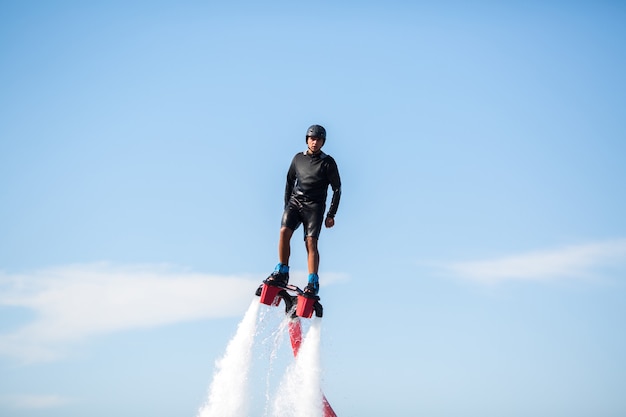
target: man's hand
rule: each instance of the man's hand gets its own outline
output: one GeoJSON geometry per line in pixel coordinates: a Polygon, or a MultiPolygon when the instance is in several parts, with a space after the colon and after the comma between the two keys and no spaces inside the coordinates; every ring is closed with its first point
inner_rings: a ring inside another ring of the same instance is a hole
{"type": "Polygon", "coordinates": [[[332,228],[334,226],[335,222],[333,217],[326,217],[325,222],[325,226],[328,228],[332,228]]]}

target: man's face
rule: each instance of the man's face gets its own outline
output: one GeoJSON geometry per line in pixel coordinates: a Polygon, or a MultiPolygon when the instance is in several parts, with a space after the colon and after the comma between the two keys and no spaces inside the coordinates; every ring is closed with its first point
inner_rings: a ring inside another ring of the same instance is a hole
{"type": "Polygon", "coordinates": [[[307,136],[307,145],[309,150],[313,153],[319,152],[324,144],[324,139],[319,138],[317,137],[313,137],[309,136],[308,138],[307,136]]]}

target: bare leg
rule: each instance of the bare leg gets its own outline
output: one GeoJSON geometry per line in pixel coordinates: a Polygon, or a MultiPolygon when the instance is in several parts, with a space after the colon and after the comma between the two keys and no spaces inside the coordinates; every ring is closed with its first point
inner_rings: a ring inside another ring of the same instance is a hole
{"type": "Polygon", "coordinates": [[[283,226],[280,230],[278,250],[279,254],[279,262],[285,265],[289,265],[290,251],[290,241],[294,231],[291,229],[283,226]]]}
{"type": "Polygon", "coordinates": [[[305,241],[306,248],[308,257],[308,270],[309,274],[313,273],[317,274],[318,272],[319,264],[320,260],[318,248],[318,239],[311,237],[307,237],[305,241]]]}

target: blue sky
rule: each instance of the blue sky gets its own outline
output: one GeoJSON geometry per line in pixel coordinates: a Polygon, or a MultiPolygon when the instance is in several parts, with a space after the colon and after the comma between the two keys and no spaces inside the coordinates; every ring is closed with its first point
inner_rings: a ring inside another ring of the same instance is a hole
{"type": "MultiPolygon", "coordinates": [[[[194,416],[205,400],[214,367],[249,304],[257,283],[275,267],[285,174],[293,154],[304,149],[304,132],[311,123],[324,124],[329,134],[324,150],[337,160],[343,181],[343,195],[335,228],[323,231],[320,241],[324,391],[339,416],[623,416],[626,412],[625,307],[626,283],[626,159],[625,7],[619,2],[327,2],[299,4],[284,2],[146,2],[0,1],[0,394],[0,416],[194,416]]],[[[293,282],[304,281],[305,257],[298,231],[292,247],[293,282]]]]}

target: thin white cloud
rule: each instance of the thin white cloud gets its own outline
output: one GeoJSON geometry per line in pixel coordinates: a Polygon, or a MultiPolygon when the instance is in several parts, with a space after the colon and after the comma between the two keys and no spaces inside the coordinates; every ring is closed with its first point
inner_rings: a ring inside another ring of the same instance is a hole
{"type": "Polygon", "coordinates": [[[14,356],[28,362],[53,360],[62,356],[66,347],[70,344],[92,336],[130,329],[143,328],[199,319],[207,319],[242,314],[254,294],[256,279],[244,276],[216,276],[177,270],[167,266],[131,266],[121,267],[101,263],[52,268],[25,274],[0,274],[0,305],[28,308],[36,314],[34,319],[11,333],[0,334],[0,355],[14,356]]]}
{"type": "Polygon", "coordinates": [[[482,283],[489,284],[515,280],[520,281],[541,281],[574,278],[591,278],[602,276],[603,271],[610,268],[626,267],[626,239],[614,240],[566,247],[557,249],[530,252],[496,259],[453,263],[445,266],[444,269],[458,277],[482,283]]]}
{"type": "MultiPolygon", "coordinates": [[[[120,331],[171,324],[179,322],[242,315],[249,304],[260,281],[260,277],[244,276],[222,276],[203,274],[177,269],[167,265],[150,265],[116,266],[106,263],[72,265],[19,274],[8,274],[0,272],[0,306],[27,308],[34,313],[34,319],[9,333],[0,334],[0,355],[15,357],[26,362],[35,362],[56,360],[63,356],[72,344],[94,336],[120,331]]],[[[347,279],[346,274],[328,273],[324,275],[324,285],[347,279]]],[[[306,282],[306,273],[293,271],[291,283],[306,282]]]]}
{"type": "Polygon", "coordinates": [[[11,395],[9,396],[4,396],[0,397],[0,403],[9,408],[18,409],[48,409],[63,406],[74,402],[70,399],[56,395],[11,395]]]}

